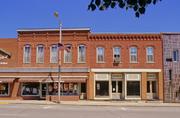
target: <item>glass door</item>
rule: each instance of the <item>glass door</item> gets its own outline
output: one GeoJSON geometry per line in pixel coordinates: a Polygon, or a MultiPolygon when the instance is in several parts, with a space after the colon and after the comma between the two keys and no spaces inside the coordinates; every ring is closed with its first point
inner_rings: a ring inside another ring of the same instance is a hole
{"type": "Polygon", "coordinates": [[[147,83],[147,99],[153,99],[157,98],[157,82],[154,80],[148,80],[147,83]]]}
{"type": "Polygon", "coordinates": [[[45,99],[45,98],[47,94],[47,85],[48,87],[47,83],[41,83],[40,87],[41,93],[40,97],[43,99],[45,99]]]}
{"type": "Polygon", "coordinates": [[[112,99],[116,100],[120,100],[122,97],[122,81],[112,81],[112,99]]]}

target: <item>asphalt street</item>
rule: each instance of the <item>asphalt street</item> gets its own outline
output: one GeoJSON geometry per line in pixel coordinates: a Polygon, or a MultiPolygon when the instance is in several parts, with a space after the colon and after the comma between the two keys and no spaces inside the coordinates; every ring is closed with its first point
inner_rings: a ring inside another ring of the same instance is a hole
{"type": "Polygon", "coordinates": [[[133,107],[107,106],[82,106],[62,105],[41,105],[21,104],[3,104],[5,105],[0,105],[0,118],[180,118],[180,107],[133,107]]]}

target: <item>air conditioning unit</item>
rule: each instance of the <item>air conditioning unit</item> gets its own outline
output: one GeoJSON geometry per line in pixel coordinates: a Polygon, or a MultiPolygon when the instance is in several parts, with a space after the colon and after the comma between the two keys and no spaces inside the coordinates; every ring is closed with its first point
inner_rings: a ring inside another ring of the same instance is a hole
{"type": "Polygon", "coordinates": [[[114,58],[114,63],[120,63],[120,59],[118,58],[114,58]]]}

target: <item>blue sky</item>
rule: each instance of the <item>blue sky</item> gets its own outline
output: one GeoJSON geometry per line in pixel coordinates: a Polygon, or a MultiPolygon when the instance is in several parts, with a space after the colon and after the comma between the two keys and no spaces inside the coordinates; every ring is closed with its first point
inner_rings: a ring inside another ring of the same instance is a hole
{"type": "Polygon", "coordinates": [[[159,32],[180,32],[180,0],[164,0],[156,5],[151,6],[147,8],[146,14],[140,17],[141,18],[136,18],[131,10],[126,11],[118,8],[108,10],[103,12],[99,11],[92,12],[87,10],[88,5],[90,0],[1,0],[0,5],[0,38],[7,38],[16,37],[17,34],[16,31],[19,28],[57,28],[58,24],[57,20],[53,16],[54,11],[58,11],[60,15],[61,19],[63,23],[63,27],[69,28],[80,27],[90,27],[92,32],[114,32],[123,33],[159,32]]]}

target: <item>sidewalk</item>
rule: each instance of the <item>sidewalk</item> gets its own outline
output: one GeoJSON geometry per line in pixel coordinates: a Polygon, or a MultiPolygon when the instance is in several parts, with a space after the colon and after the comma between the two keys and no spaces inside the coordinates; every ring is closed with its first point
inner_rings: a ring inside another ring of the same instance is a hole
{"type": "Polygon", "coordinates": [[[42,105],[68,105],[85,106],[119,106],[136,107],[180,107],[180,103],[164,103],[156,101],[147,102],[143,101],[84,101],[86,100],[82,101],[81,100],[79,101],[61,101],[61,103],[60,104],[52,102],[46,101],[40,100],[42,101],[36,100],[0,100],[0,105],[3,104],[25,104],[42,105]]]}

